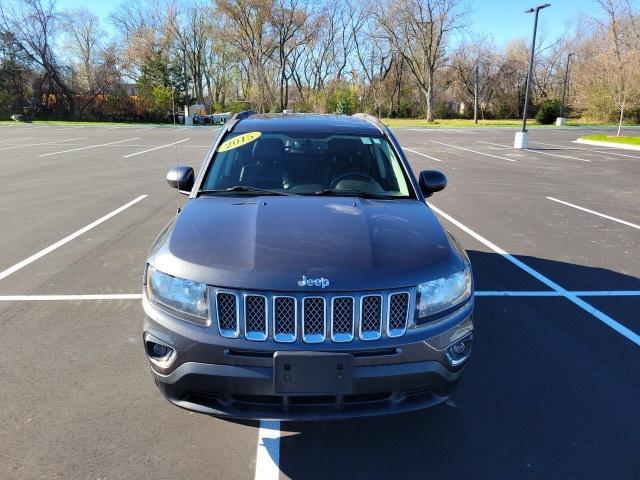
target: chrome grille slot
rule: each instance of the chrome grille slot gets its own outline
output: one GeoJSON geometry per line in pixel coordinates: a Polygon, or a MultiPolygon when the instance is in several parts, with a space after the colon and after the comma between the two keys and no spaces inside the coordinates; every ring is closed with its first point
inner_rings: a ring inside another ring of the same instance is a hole
{"type": "Polygon", "coordinates": [[[360,330],[359,335],[362,340],[373,340],[381,338],[382,328],[382,295],[369,295],[361,297],[361,305],[360,312],[361,316],[360,325],[360,330]]]}
{"type": "Polygon", "coordinates": [[[331,339],[335,342],[347,342],[353,340],[355,309],[354,297],[344,297],[332,297],[332,304],[331,327],[331,339]]]}
{"type": "Polygon", "coordinates": [[[266,297],[259,295],[245,295],[244,311],[245,331],[245,337],[250,340],[263,341],[267,339],[267,304],[266,297]]]}
{"type": "Polygon", "coordinates": [[[274,339],[278,342],[287,342],[287,343],[295,341],[297,334],[297,316],[296,299],[292,297],[279,296],[281,297],[274,297],[274,305],[273,309],[274,317],[274,339]]]}
{"type": "Polygon", "coordinates": [[[326,306],[324,297],[305,297],[303,300],[302,319],[303,340],[308,343],[320,343],[325,340],[326,332],[325,324],[326,312],[326,306]]]}
{"type": "Polygon", "coordinates": [[[216,308],[218,325],[220,333],[222,336],[230,338],[236,338],[239,334],[239,324],[238,317],[239,311],[238,298],[236,294],[224,292],[218,292],[216,295],[216,308]]]}
{"type": "Polygon", "coordinates": [[[387,335],[390,337],[397,337],[403,335],[406,331],[409,307],[409,295],[406,291],[401,293],[394,293],[389,296],[388,313],[388,320],[387,335]]]}

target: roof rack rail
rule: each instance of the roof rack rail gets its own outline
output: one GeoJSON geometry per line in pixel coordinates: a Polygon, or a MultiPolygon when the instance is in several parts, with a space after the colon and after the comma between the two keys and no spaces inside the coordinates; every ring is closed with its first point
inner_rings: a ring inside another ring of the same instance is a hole
{"type": "Polygon", "coordinates": [[[247,111],[242,111],[235,114],[229,121],[225,123],[228,132],[233,131],[238,122],[251,116],[257,114],[257,112],[253,110],[245,110],[247,111]]]}
{"type": "Polygon", "coordinates": [[[241,120],[249,117],[253,115],[257,114],[257,112],[253,110],[245,110],[247,111],[242,111],[235,114],[232,118],[232,120],[241,120]]]}
{"type": "Polygon", "coordinates": [[[356,113],[350,116],[361,119],[375,126],[381,133],[386,134],[386,126],[382,123],[378,117],[369,114],[363,113],[356,113]]]}

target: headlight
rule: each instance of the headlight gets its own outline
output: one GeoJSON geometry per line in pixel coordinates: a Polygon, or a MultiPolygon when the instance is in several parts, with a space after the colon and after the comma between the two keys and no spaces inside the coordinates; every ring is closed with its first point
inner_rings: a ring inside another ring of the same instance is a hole
{"type": "Polygon", "coordinates": [[[436,314],[456,306],[470,297],[471,293],[471,272],[468,266],[464,270],[455,273],[447,277],[437,279],[419,284],[417,289],[416,318],[421,318],[436,314]]]}
{"type": "Polygon", "coordinates": [[[152,302],[156,303],[182,314],[186,314],[186,319],[205,325],[208,323],[209,311],[209,303],[207,293],[207,286],[201,283],[175,277],[163,273],[148,265],[147,274],[147,293],[148,297],[152,302]]]}

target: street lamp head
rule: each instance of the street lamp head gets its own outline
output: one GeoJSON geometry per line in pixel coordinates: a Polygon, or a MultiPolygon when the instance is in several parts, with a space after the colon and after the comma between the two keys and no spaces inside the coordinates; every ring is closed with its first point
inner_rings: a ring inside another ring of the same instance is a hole
{"type": "Polygon", "coordinates": [[[524,12],[525,13],[532,13],[548,7],[552,5],[549,4],[542,4],[535,7],[529,9],[524,12]]]}

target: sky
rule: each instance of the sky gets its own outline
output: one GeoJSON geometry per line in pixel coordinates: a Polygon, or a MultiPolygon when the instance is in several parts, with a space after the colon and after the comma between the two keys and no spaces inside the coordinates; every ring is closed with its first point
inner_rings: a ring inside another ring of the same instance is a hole
{"type": "MultiPolygon", "coordinates": [[[[471,37],[475,34],[491,35],[498,46],[502,46],[511,39],[524,37],[530,40],[533,24],[533,14],[525,14],[524,11],[541,3],[550,3],[551,7],[545,9],[540,12],[539,23],[539,29],[547,38],[555,38],[563,34],[567,29],[568,23],[582,15],[598,15],[598,7],[595,0],[468,0],[470,5],[469,14],[469,33],[471,37]]],[[[85,0],[58,0],[57,6],[64,9],[85,6],[96,13],[104,22],[108,28],[108,17],[124,0],[103,0],[92,2],[85,0]]]]}

